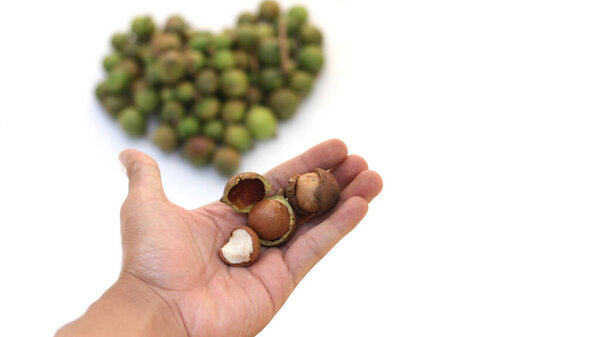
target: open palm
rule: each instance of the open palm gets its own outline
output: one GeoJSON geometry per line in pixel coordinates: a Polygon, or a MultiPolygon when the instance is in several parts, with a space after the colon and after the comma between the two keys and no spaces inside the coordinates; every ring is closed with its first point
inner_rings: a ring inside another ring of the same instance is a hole
{"type": "Polygon", "coordinates": [[[247,224],[245,216],[236,213],[223,203],[215,202],[194,210],[186,210],[168,201],[162,189],[158,167],[149,156],[133,150],[126,150],[120,156],[130,180],[129,196],[123,205],[121,215],[123,251],[123,273],[152,289],[167,303],[189,336],[252,336],[262,330],[284,303],[300,280],[332,247],[360,221],[367,211],[367,205],[381,190],[382,182],[378,174],[367,169],[367,164],[361,157],[354,155],[348,156],[346,146],[340,140],[330,140],[314,147],[265,174],[276,192],[295,173],[307,172],[316,167],[329,168],[339,182],[341,190],[340,201],[334,211],[300,226],[292,239],[282,247],[261,249],[260,258],[250,267],[229,267],[220,260],[218,252],[234,227],[247,224]]]}

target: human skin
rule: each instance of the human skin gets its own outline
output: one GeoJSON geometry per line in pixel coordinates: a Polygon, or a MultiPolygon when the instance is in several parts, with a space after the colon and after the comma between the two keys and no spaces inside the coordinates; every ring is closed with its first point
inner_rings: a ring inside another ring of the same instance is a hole
{"type": "Polygon", "coordinates": [[[221,261],[217,253],[234,227],[247,224],[245,216],[236,213],[226,205],[217,201],[193,210],[186,210],[170,202],[163,191],[158,166],[152,158],[136,150],[124,150],[119,157],[129,178],[129,193],[121,209],[121,229],[123,256],[121,273],[115,284],[90,306],[83,316],[61,328],[56,337],[83,336],[229,336],[254,336],[267,325],[305,275],[331,248],[357,225],[367,212],[368,204],[382,189],[382,180],[376,172],[369,170],[366,161],[357,155],[348,156],[346,146],[342,141],[334,139],[318,144],[302,154],[270,170],[265,176],[271,182],[273,191],[280,190],[292,174],[307,172],[317,167],[330,168],[341,188],[340,200],[333,211],[300,225],[292,239],[281,247],[262,248],[258,260],[250,267],[231,267],[221,261]]]}

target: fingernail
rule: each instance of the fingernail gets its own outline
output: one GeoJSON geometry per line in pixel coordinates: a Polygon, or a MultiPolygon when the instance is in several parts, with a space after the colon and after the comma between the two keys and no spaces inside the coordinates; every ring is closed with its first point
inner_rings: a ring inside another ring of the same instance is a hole
{"type": "Polygon", "coordinates": [[[124,161],[124,157],[122,153],[119,157],[118,162],[121,170],[127,177],[127,170],[123,163],[124,161]]]}

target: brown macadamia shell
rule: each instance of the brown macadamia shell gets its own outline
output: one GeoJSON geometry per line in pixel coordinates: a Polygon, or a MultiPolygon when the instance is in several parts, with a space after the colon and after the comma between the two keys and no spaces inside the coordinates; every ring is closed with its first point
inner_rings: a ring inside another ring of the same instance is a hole
{"type": "Polygon", "coordinates": [[[260,240],[256,232],[251,228],[247,226],[238,226],[233,229],[230,234],[228,238],[223,245],[219,250],[219,255],[223,262],[231,266],[248,266],[254,263],[258,257],[260,253],[260,240]],[[231,262],[224,256],[223,249],[229,242],[232,238],[236,230],[244,230],[250,235],[252,242],[252,252],[250,253],[249,260],[244,262],[236,263],[231,262]]]}

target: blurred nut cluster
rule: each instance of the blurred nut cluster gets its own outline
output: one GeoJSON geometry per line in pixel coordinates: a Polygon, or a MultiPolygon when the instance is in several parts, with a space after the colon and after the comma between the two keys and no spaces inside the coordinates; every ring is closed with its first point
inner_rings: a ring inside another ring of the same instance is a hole
{"type": "Polygon", "coordinates": [[[239,15],[236,26],[218,33],[194,30],[181,16],[171,16],[161,30],[149,15],[133,18],[130,33],[116,33],[111,40],[113,51],[103,59],[103,66],[108,76],[96,86],[96,95],[106,111],[117,120],[123,130],[133,138],[146,135],[150,118],[157,118],[159,125],[152,133],[152,140],[162,150],[168,152],[182,148],[183,155],[194,164],[200,166],[212,163],[221,174],[229,176],[236,172],[240,164],[240,154],[252,148],[254,140],[270,139],[276,135],[278,122],[292,117],[302,99],[310,93],[315,77],[322,68],[324,59],[321,47],[322,35],[319,29],[308,23],[307,9],[296,5],[283,14],[275,1],[263,1],[256,14],[248,12],[239,15]]]}

